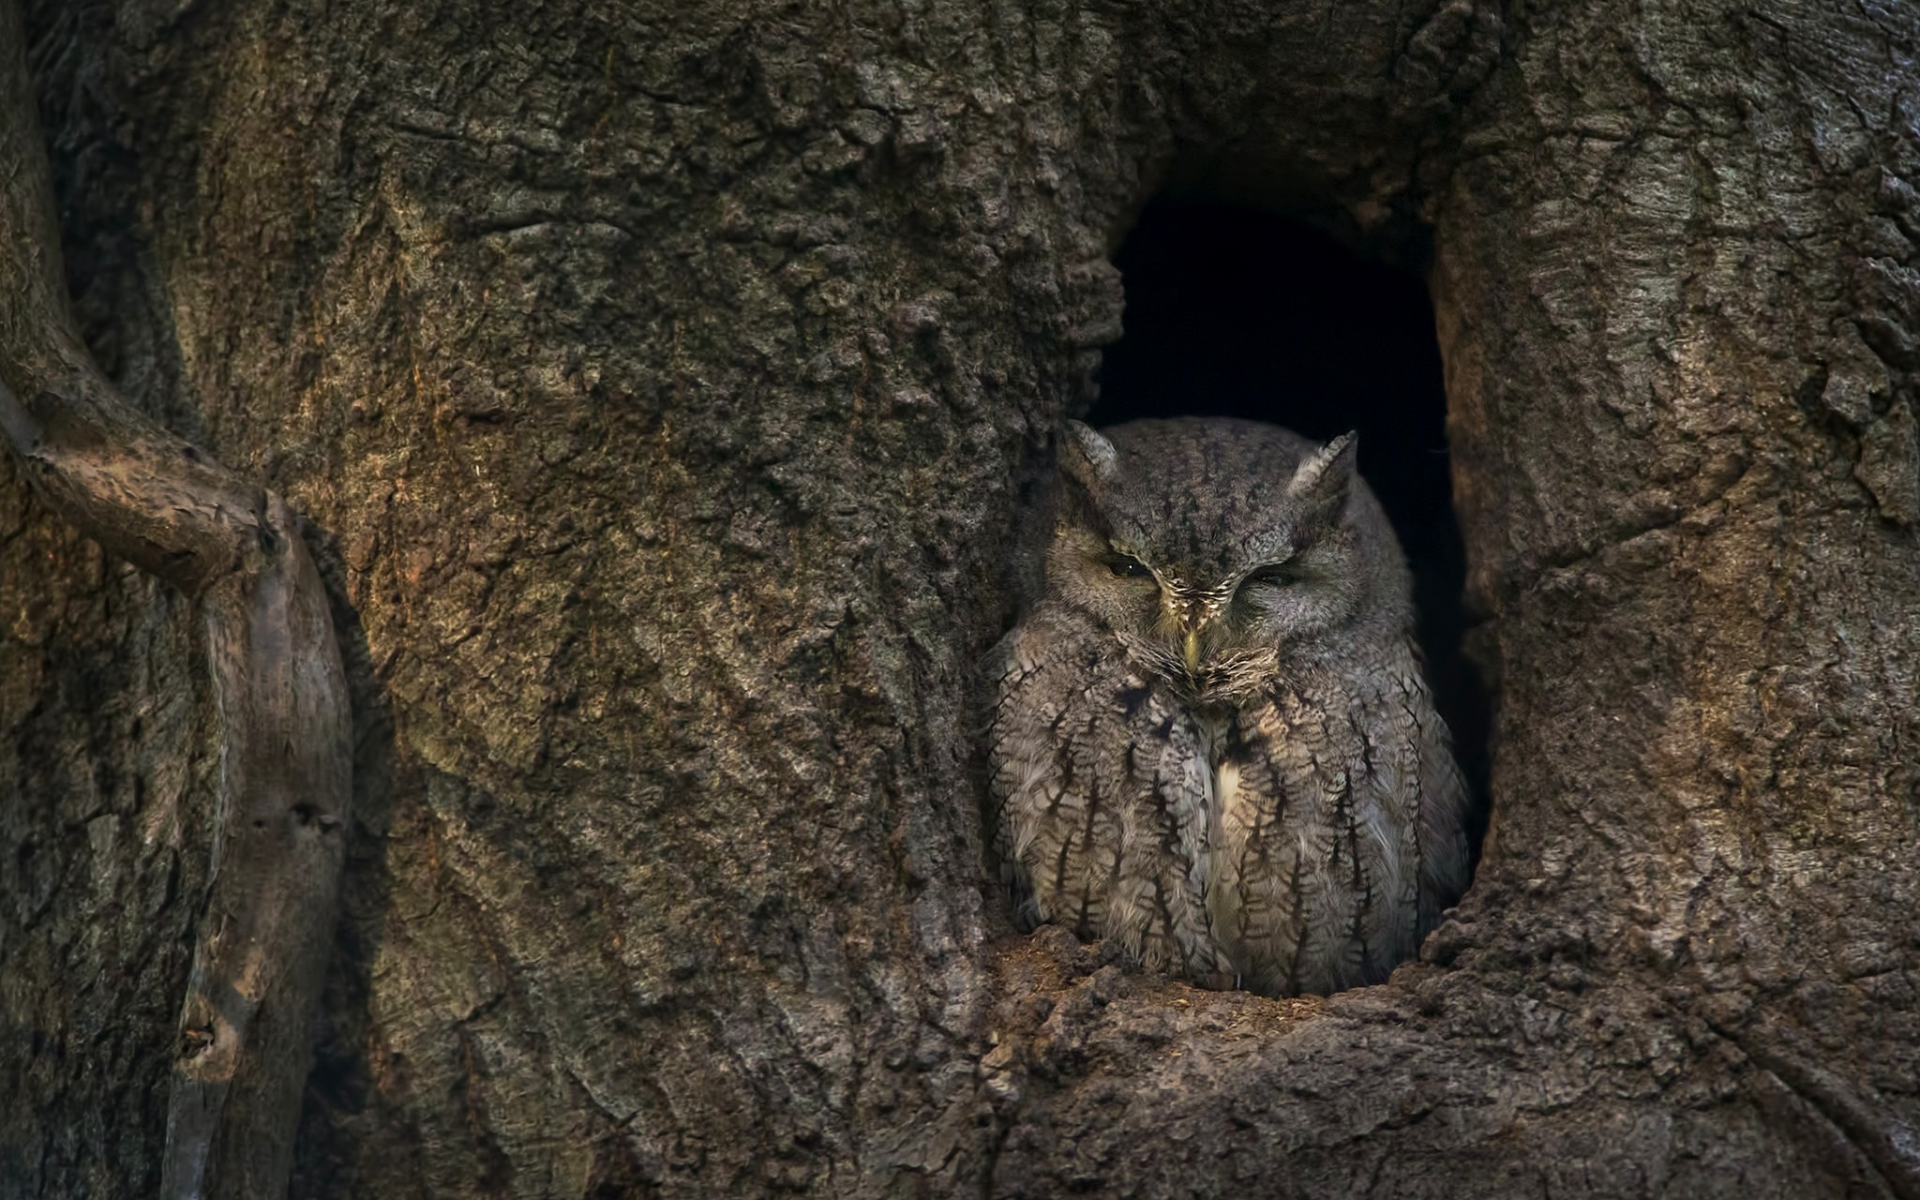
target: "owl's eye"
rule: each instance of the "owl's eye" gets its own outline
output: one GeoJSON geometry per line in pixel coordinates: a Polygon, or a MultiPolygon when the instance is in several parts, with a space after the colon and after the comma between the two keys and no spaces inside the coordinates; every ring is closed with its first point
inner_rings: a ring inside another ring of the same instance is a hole
{"type": "Polygon", "coordinates": [[[1241,584],[1242,589],[1251,586],[1285,587],[1299,581],[1302,575],[1294,563],[1288,562],[1265,565],[1246,575],[1241,584]]]}
{"type": "Polygon", "coordinates": [[[1107,559],[1107,567],[1115,577],[1135,579],[1152,579],[1152,571],[1138,560],[1124,554],[1114,554],[1107,559]]]}

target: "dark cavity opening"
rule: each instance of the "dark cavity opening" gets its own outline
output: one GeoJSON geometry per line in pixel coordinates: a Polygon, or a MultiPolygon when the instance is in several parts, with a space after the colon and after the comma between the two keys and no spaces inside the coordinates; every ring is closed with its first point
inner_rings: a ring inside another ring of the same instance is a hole
{"type": "Polygon", "coordinates": [[[1442,368],[1431,305],[1422,280],[1410,270],[1362,259],[1311,226],[1254,210],[1209,204],[1160,201],[1148,206],[1114,258],[1125,283],[1124,337],[1105,351],[1099,375],[1100,397],[1087,419],[1097,427],[1143,417],[1219,415],[1273,422],[1320,441],[1357,429],[1360,471],[1385,507],[1409,561],[1428,676],[1473,797],[1469,833],[1476,865],[1486,822],[1490,704],[1478,673],[1462,653],[1462,638],[1472,621],[1464,606],[1465,555],[1452,504],[1442,368]]]}

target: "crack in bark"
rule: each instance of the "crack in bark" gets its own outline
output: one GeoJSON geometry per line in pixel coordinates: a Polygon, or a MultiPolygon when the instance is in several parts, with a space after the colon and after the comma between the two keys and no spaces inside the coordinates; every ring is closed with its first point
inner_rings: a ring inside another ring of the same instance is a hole
{"type": "Polygon", "coordinates": [[[1828,1121],[1847,1143],[1854,1147],[1900,1200],[1920,1200],[1920,1141],[1913,1130],[1884,1115],[1886,1109],[1866,1102],[1853,1088],[1798,1048],[1799,1036],[1778,1023],[1770,1021],[1751,1031],[1716,1030],[1744,1051],[1751,1060],[1828,1121]]]}
{"type": "Polygon", "coordinates": [[[1755,464],[1747,460],[1736,476],[1689,506],[1666,515],[1634,524],[1623,524],[1600,532],[1591,538],[1539,559],[1525,577],[1512,577],[1502,590],[1507,598],[1518,598],[1538,587],[1548,574],[1590,563],[1640,537],[1679,526],[1721,500],[1752,473],[1755,464]]]}

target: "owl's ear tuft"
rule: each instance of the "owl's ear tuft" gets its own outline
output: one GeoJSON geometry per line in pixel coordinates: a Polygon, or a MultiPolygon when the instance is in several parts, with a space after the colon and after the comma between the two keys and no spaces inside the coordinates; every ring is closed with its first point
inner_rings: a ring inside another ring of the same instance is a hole
{"type": "Polygon", "coordinates": [[[1060,457],[1061,468],[1070,477],[1091,490],[1113,478],[1117,465],[1117,451],[1106,437],[1080,421],[1070,419],[1066,424],[1067,433],[1060,457]]]}
{"type": "Polygon", "coordinates": [[[1357,442],[1355,433],[1349,432],[1330,441],[1298,467],[1288,487],[1288,496],[1300,504],[1308,521],[1334,521],[1343,509],[1354,472],[1357,442]]]}

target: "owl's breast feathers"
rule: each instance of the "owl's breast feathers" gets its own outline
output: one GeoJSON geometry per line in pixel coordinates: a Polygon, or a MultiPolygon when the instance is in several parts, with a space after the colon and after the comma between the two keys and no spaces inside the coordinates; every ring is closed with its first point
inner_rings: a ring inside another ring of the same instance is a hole
{"type": "Polygon", "coordinates": [[[1457,891],[1465,860],[1457,823],[1462,789],[1409,647],[1371,665],[1282,664],[1276,650],[1221,656],[1189,672],[1175,649],[1151,638],[1119,635],[1124,654],[1098,653],[1084,616],[1044,602],[1001,644],[998,703],[990,733],[999,850],[1027,901],[1027,918],[1067,923],[1083,936],[1117,938],[1138,961],[1216,987],[1238,982],[1267,994],[1323,992],[1377,981],[1413,951],[1418,936],[1457,891]]]}

